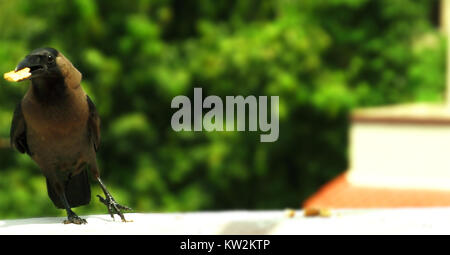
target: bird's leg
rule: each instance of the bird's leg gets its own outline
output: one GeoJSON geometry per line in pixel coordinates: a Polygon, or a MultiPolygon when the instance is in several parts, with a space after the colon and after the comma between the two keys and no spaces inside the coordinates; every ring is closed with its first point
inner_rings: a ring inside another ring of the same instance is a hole
{"type": "Polygon", "coordinates": [[[121,210],[131,210],[131,208],[118,204],[114,199],[105,186],[102,181],[99,177],[97,177],[97,181],[98,181],[105,195],[105,199],[99,195],[97,195],[100,201],[101,202],[107,206],[108,211],[110,215],[113,219],[114,221],[114,214],[118,214],[123,222],[127,222],[121,210]]]}
{"type": "Polygon", "coordinates": [[[62,192],[62,194],[60,196],[63,204],[66,210],[68,219],[63,222],[64,224],[68,224],[72,223],[75,224],[86,224],[87,222],[86,220],[81,218],[74,213],[71,209],[68,202],[64,192],[62,192]]]}

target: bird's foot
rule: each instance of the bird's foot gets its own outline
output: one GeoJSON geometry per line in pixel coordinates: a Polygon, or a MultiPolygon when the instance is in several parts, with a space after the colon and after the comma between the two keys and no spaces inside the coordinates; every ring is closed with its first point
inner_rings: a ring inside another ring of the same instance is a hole
{"type": "Polygon", "coordinates": [[[87,224],[87,222],[86,220],[81,218],[74,213],[73,212],[68,214],[68,219],[64,220],[63,224],[70,224],[70,223],[79,225],[83,224],[87,224]]]}
{"type": "Polygon", "coordinates": [[[119,215],[123,223],[124,222],[131,222],[126,220],[121,210],[132,210],[129,207],[118,204],[111,195],[107,194],[105,194],[106,198],[104,198],[99,195],[97,195],[101,203],[105,204],[111,217],[115,220],[114,215],[115,214],[119,215]]]}

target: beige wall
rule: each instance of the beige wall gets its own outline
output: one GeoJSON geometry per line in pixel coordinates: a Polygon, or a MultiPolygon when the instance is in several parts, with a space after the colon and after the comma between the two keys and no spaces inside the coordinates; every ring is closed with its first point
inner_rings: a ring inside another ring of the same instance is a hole
{"type": "Polygon", "coordinates": [[[450,190],[450,125],[398,124],[353,123],[350,132],[350,168],[348,179],[352,184],[356,185],[397,188],[410,188],[441,189],[450,190]]]}

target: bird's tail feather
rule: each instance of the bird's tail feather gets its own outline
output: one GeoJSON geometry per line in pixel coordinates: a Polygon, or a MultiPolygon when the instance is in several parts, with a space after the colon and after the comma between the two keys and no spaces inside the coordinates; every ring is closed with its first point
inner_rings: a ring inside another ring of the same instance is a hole
{"type": "MultiPolygon", "coordinates": [[[[91,199],[91,193],[89,179],[88,174],[86,168],[78,174],[70,178],[66,185],[66,197],[71,208],[80,206],[85,205],[89,203],[91,199]]],[[[56,207],[61,209],[65,209],[60,197],[51,184],[47,177],[47,188],[48,194],[52,201],[56,207]]]]}

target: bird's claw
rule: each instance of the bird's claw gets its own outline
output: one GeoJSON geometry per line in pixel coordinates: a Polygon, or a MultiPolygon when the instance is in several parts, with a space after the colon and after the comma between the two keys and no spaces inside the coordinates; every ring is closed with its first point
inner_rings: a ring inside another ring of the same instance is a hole
{"type": "Polygon", "coordinates": [[[108,195],[106,195],[106,198],[101,197],[103,196],[97,195],[98,198],[101,203],[105,204],[112,219],[115,220],[114,215],[115,214],[119,215],[123,223],[124,222],[130,222],[126,220],[121,210],[132,210],[132,209],[126,206],[121,205],[116,202],[112,196],[108,195]]]}
{"type": "Polygon", "coordinates": [[[83,224],[87,224],[87,222],[86,220],[81,218],[75,214],[70,214],[67,219],[62,223],[67,224],[75,224],[79,225],[83,224]]]}

